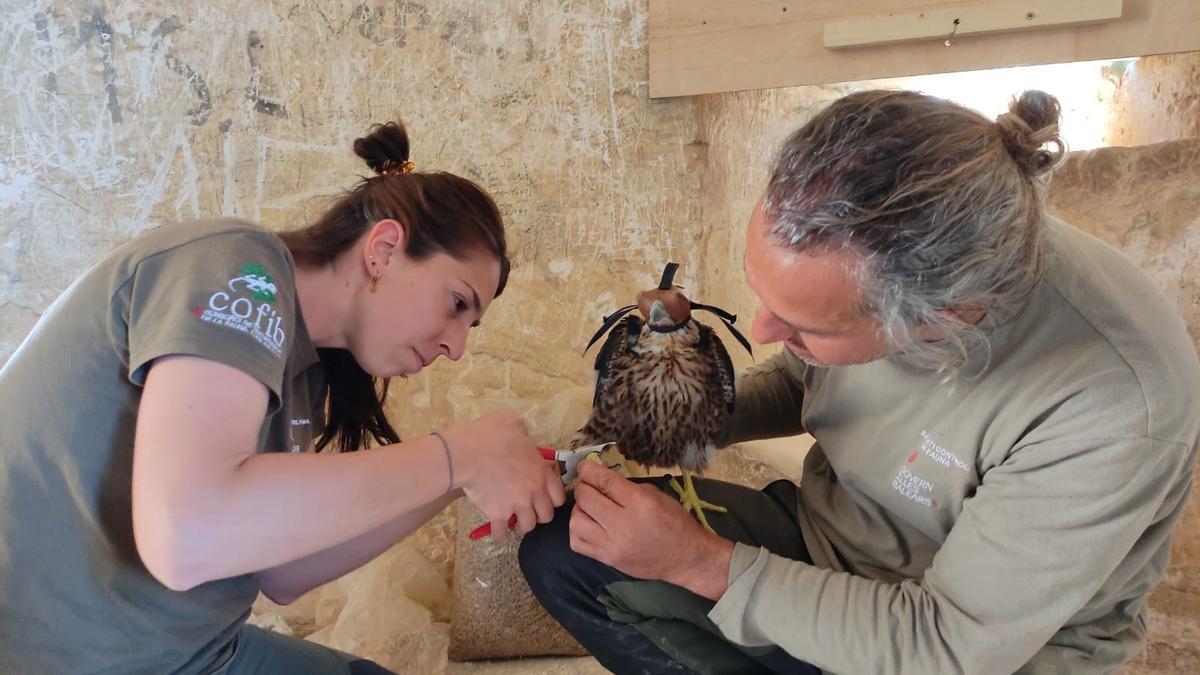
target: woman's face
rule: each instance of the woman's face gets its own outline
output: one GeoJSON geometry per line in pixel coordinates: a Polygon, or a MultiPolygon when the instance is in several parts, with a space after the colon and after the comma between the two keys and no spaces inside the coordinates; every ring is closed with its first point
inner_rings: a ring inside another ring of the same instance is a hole
{"type": "Polygon", "coordinates": [[[376,377],[388,377],[417,373],[441,356],[457,361],[464,353],[469,329],[478,325],[495,295],[500,275],[500,261],[484,249],[477,249],[460,259],[444,253],[436,253],[418,261],[407,256],[401,242],[387,250],[371,249],[367,252],[367,269],[373,269],[378,276],[375,292],[369,292],[369,284],[358,296],[357,311],[353,313],[348,348],[365,371],[376,377]]]}

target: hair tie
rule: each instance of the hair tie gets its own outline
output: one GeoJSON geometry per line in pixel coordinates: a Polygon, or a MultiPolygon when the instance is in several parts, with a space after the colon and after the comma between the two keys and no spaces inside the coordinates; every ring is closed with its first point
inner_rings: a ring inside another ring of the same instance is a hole
{"type": "Polygon", "coordinates": [[[412,172],[415,168],[415,164],[410,160],[404,160],[403,162],[397,163],[388,160],[379,174],[384,176],[406,174],[412,172]]]}

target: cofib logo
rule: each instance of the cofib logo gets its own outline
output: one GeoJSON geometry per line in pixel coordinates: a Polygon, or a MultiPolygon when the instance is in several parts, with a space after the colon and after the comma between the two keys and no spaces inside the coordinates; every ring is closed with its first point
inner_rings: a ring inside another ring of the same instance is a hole
{"type": "Polygon", "coordinates": [[[277,288],[271,276],[263,265],[254,262],[245,264],[238,275],[228,281],[228,291],[220,290],[210,295],[206,308],[196,308],[193,312],[203,321],[234,329],[250,335],[277,356],[281,356],[286,339],[286,333],[282,326],[283,318],[273,306],[276,299],[277,288]]]}

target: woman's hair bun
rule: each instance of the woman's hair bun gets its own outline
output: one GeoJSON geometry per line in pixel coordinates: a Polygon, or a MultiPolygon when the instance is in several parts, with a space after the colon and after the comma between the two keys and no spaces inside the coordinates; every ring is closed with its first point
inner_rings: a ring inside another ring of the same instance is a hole
{"type": "Polygon", "coordinates": [[[354,152],[377,174],[389,172],[402,165],[409,159],[409,139],[403,123],[398,121],[390,121],[385,123],[373,125],[367,136],[356,139],[353,144],[354,152]]]}
{"type": "Polygon", "coordinates": [[[1061,114],[1060,104],[1054,96],[1038,90],[1027,90],[1011,102],[1008,112],[1000,115],[995,122],[1001,139],[1009,153],[1025,172],[1032,176],[1039,175],[1056,165],[1063,155],[1066,147],[1059,136],[1059,125],[1061,114]],[[1054,146],[1047,150],[1046,145],[1054,146]]]}

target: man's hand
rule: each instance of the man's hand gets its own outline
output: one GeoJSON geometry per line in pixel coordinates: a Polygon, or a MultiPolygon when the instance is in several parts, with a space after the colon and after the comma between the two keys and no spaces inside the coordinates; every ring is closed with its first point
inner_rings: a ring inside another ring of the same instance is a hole
{"type": "Polygon", "coordinates": [[[575,490],[575,504],[569,526],[571,549],[579,553],[591,557],[633,577],[667,581],[715,601],[726,591],[733,543],[703,529],[679,503],[651,485],[633,483],[612,470],[592,462],[582,462],[579,471],[580,482],[575,490]]]}

